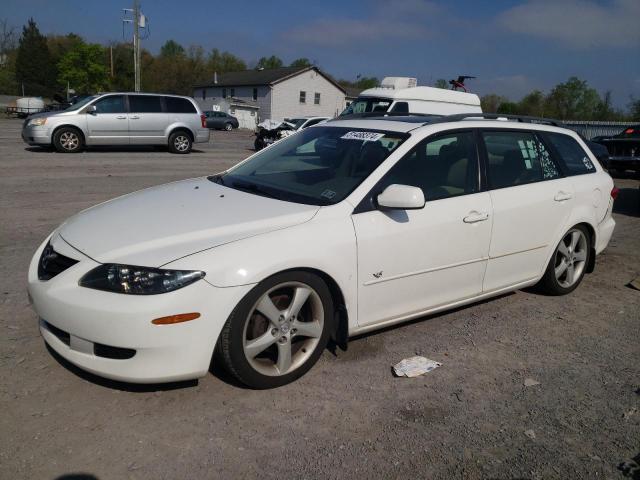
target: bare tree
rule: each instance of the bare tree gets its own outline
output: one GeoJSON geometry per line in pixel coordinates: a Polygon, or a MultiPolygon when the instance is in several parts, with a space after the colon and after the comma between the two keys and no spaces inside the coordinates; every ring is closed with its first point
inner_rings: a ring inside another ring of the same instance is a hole
{"type": "Polygon", "coordinates": [[[8,23],[8,19],[0,19],[0,54],[4,54],[16,48],[17,38],[16,28],[8,23]]]}

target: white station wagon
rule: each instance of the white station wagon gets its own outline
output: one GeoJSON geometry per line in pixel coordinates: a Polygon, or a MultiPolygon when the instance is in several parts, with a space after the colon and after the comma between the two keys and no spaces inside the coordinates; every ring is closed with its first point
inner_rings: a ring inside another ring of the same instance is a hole
{"type": "Polygon", "coordinates": [[[206,375],[212,358],[250,388],[268,388],[283,385],[303,375],[316,362],[331,337],[340,344],[351,336],[536,284],[550,295],[569,294],[594,267],[596,255],[607,246],[615,225],[611,212],[617,188],[578,135],[570,130],[521,117],[500,117],[480,113],[431,119],[417,116],[337,120],[303,130],[273,145],[220,174],[167,184],[117,198],[79,213],[58,227],[35,252],[28,274],[29,291],[45,342],[63,357],[83,369],[113,379],[145,383],[189,379],[206,375]]]}

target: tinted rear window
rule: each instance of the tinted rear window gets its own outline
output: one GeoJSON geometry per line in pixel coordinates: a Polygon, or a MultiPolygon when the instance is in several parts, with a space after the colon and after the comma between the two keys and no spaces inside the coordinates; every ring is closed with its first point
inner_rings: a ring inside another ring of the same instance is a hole
{"type": "Polygon", "coordinates": [[[545,136],[548,140],[555,148],[560,156],[560,160],[564,163],[568,175],[576,175],[595,172],[595,167],[586,152],[578,143],[575,139],[568,135],[556,133],[546,133],[545,136]]]}
{"type": "Polygon", "coordinates": [[[158,113],[162,112],[160,97],[156,96],[138,95],[129,95],[129,108],[131,113],[158,113]]]}
{"type": "Polygon", "coordinates": [[[171,97],[165,97],[166,112],[171,113],[197,113],[196,109],[192,103],[187,99],[183,98],[171,97]]]}

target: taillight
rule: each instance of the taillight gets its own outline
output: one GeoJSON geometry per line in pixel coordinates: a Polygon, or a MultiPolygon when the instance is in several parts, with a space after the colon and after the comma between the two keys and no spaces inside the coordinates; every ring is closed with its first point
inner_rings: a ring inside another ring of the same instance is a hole
{"type": "Polygon", "coordinates": [[[632,134],[634,133],[634,129],[633,128],[629,128],[623,132],[626,134],[632,134]]]}
{"type": "Polygon", "coordinates": [[[613,187],[610,194],[613,200],[615,200],[617,197],[619,193],[619,189],[617,187],[613,187]]]}
{"type": "Polygon", "coordinates": [[[200,116],[201,120],[201,124],[202,128],[206,128],[206,118],[205,114],[201,114],[200,116]]]}

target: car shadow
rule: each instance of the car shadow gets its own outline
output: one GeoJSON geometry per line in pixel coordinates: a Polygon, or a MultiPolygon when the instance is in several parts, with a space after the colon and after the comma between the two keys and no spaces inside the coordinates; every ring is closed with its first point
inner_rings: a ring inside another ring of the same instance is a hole
{"type": "MultiPolygon", "coordinates": [[[[138,152],[147,152],[170,153],[168,147],[160,145],[154,146],[141,146],[132,145],[128,146],[96,146],[88,147],[80,153],[115,153],[138,152]]],[[[36,153],[42,153],[59,154],[55,148],[46,146],[39,147],[37,146],[25,147],[25,151],[36,153]]],[[[193,148],[190,153],[205,153],[204,150],[193,148]]],[[[65,152],[61,155],[67,155],[65,152]]]]}
{"type": "Polygon", "coordinates": [[[614,203],[613,212],[619,214],[636,217],[640,217],[640,186],[635,188],[620,188],[618,195],[614,203]]]}
{"type": "Polygon", "coordinates": [[[72,373],[86,381],[111,389],[133,393],[148,393],[160,391],[168,391],[198,386],[198,379],[165,383],[143,384],[139,384],[117,381],[101,377],[81,369],[62,357],[45,342],[45,346],[54,359],[63,367],[72,373]]]}

